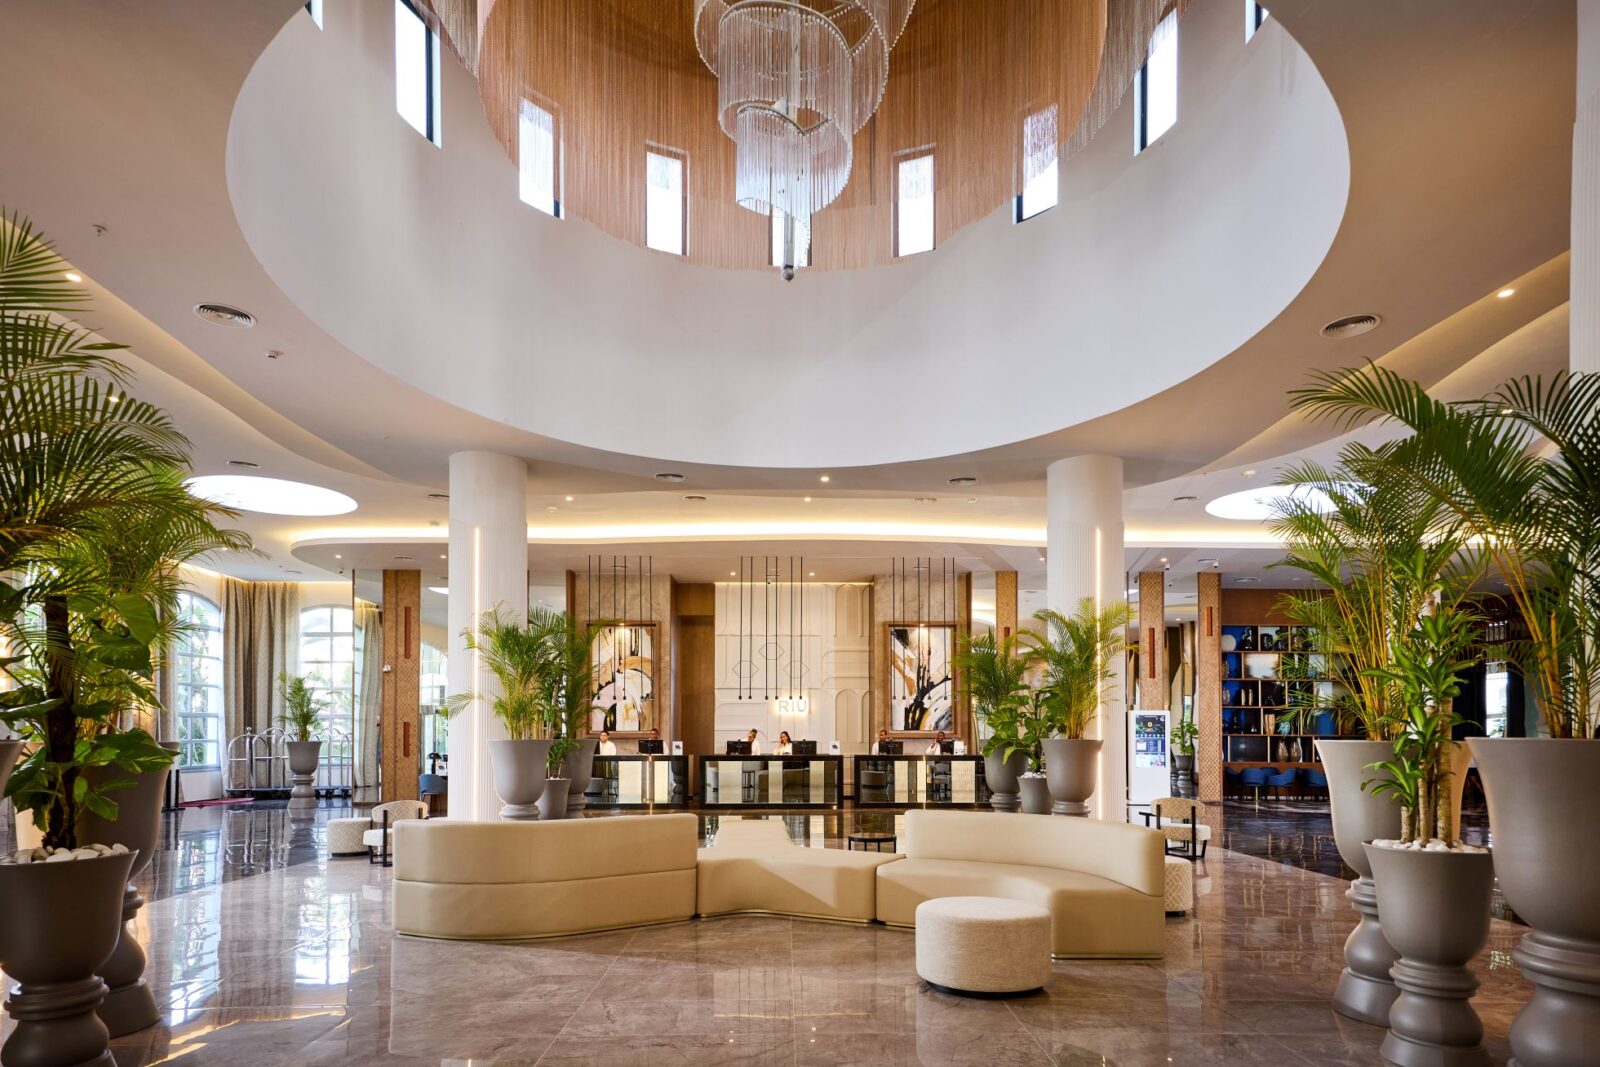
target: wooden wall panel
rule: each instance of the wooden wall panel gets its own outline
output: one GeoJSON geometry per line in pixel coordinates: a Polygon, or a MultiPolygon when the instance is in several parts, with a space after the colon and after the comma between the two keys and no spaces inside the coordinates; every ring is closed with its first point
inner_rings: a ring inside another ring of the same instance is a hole
{"type": "Polygon", "coordinates": [[[716,694],[715,689],[715,586],[711,583],[674,583],[674,653],[673,720],[675,732],[668,740],[683,740],[686,753],[701,754],[714,752],[716,694]]]}
{"type": "Polygon", "coordinates": [[[1199,798],[1204,801],[1220,801],[1222,797],[1221,649],[1222,603],[1221,574],[1213,571],[1197,574],[1196,678],[1195,707],[1199,734],[1196,746],[1196,779],[1199,798]]]}
{"type": "Polygon", "coordinates": [[[384,570],[382,577],[382,655],[383,673],[380,691],[379,731],[382,741],[380,797],[384,801],[418,798],[419,792],[421,729],[420,712],[421,574],[419,570],[384,570]]]}
{"type": "Polygon", "coordinates": [[[1227,624],[1288,625],[1295,622],[1278,610],[1278,602],[1288,589],[1236,588],[1223,589],[1220,595],[1222,623],[1227,624]]]}
{"type": "Polygon", "coordinates": [[[1169,705],[1165,595],[1166,575],[1164,571],[1149,571],[1138,574],[1139,601],[1138,606],[1139,675],[1137,688],[1138,708],[1149,710],[1166,710],[1169,705]]]}
{"type": "Polygon", "coordinates": [[[997,571],[995,575],[995,612],[997,637],[1003,637],[1017,634],[1019,624],[1018,615],[1018,575],[1016,571],[997,571]]]}

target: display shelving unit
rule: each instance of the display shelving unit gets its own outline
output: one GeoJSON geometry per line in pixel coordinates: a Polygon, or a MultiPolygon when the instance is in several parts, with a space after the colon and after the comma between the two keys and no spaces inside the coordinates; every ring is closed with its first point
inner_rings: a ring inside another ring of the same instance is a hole
{"type": "Polygon", "coordinates": [[[1313,650],[1314,631],[1308,627],[1288,625],[1224,624],[1222,628],[1222,729],[1224,766],[1237,771],[1249,767],[1318,767],[1320,763],[1314,743],[1317,738],[1340,736],[1334,716],[1326,711],[1288,726],[1289,732],[1280,732],[1296,692],[1330,699],[1344,689],[1340,664],[1313,650]]]}

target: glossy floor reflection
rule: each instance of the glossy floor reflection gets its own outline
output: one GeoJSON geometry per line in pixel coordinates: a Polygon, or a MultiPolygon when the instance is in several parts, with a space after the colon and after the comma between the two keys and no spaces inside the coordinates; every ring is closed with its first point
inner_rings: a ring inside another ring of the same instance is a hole
{"type": "MultiPolygon", "coordinates": [[[[754,916],[728,918],[547,942],[467,943],[395,938],[389,925],[390,870],[320,854],[326,809],[310,824],[292,823],[284,812],[203,809],[182,814],[151,874],[152,899],[139,922],[149,951],[148,979],[164,1012],[161,1026],[115,1043],[120,1067],[158,1064],[722,1064],[1376,1064],[1381,1030],[1341,1019],[1328,1008],[1352,916],[1338,879],[1214,847],[1197,872],[1197,906],[1192,918],[1168,920],[1167,956],[1152,962],[1058,962],[1043,994],[1005,1001],[971,1000],[928,991],[915,976],[912,933],[754,916]]],[[[1508,958],[1519,929],[1496,921],[1489,950],[1477,962],[1483,988],[1478,1000],[1496,1063],[1507,1059],[1506,1030],[1528,987],[1508,958]]],[[[841,817],[798,814],[785,819],[792,835],[813,845],[838,846],[841,817]]]]}

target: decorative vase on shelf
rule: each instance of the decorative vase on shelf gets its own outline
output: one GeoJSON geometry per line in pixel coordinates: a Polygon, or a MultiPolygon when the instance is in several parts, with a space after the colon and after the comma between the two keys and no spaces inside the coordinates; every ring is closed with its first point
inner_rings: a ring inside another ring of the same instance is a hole
{"type": "Polygon", "coordinates": [[[1238,645],[1237,639],[1232,634],[1223,634],[1220,639],[1219,643],[1221,651],[1225,653],[1232,653],[1237,649],[1238,645]]]}
{"type": "Polygon", "coordinates": [[[1256,647],[1255,637],[1252,631],[1247,630],[1238,638],[1237,647],[1240,651],[1254,651],[1256,647]]]}

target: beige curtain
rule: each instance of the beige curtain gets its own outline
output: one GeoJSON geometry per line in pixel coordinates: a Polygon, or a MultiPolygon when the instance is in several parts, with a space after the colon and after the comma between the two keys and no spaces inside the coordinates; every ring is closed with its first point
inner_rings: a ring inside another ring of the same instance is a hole
{"type": "Polygon", "coordinates": [[[357,598],[355,602],[354,623],[363,643],[358,667],[359,675],[357,696],[355,761],[353,785],[357,788],[375,788],[379,786],[380,764],[379,747],[383,649],[381,612],[376,604],[357,598]]]}
{"type": "MultiPolygon", "coordinates": [[[[247,732],[260,733],[276,725],[283,710],[277,680],[280,673],[298,673],[299,587],[295,582],[249,582],[226,578],[224,586],[224,760],[229,742],[247,732]]],[[[232,789],[244,786],[242,775],[231,767],[224,785],[232,789]]]]}

